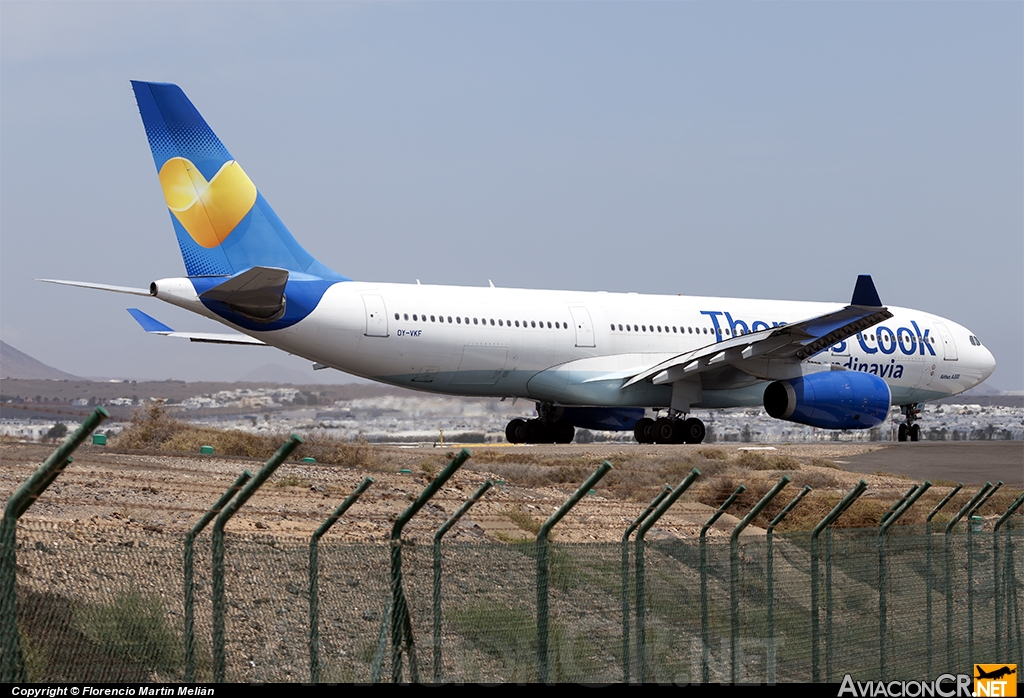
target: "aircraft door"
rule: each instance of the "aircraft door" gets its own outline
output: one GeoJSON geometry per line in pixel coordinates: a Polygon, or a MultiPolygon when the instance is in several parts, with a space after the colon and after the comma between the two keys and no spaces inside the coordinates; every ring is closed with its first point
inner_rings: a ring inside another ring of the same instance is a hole
{"type": "Polygon", "coordinates": [[[579,306],[570,306],[569,309],[572,316],[575,328],[575,333],[576,341],[575,346],[580,347],[594,347],[596,346],[593,326],[589,312],[585,307],[579,306]]]}
{"type": "Polygon", "coordinates": [[[363,294],[362,299],[364,304],[366,316],[366,325],[365,336],[384,337],[389,336],[388,329],[388,323],[385,305],[382,296],[374,294],[363,294]]]}
{"type": "Polygon", "coordinates": [[[939,321],[935,321],[934,324],[943,343],[944,355],[944,360],[954,361],[958,360],[957,350],[953,336],[946,325],[939,321]]]}

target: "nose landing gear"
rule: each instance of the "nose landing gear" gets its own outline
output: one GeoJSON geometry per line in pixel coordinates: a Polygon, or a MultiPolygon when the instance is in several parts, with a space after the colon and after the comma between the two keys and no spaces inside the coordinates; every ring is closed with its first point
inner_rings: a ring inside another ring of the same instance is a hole
{"type": "Polygon", "coordinates": [[[921,410],[918,402],[913,404],[900,406],[901,411],[906,417],[906,422],[900,424],[898,427],[897,437],[899,442],[905,442],[907,441],[916,442],[920,440],[920,425],[916,423],[919,418],[921,410]]]}

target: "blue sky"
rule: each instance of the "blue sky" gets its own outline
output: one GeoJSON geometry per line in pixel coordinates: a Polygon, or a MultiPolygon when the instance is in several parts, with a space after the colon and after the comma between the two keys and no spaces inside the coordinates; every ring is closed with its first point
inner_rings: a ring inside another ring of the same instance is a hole
{"type": "Polygon", "coordinates": [[[70,278],[136,286],[184,272],[128,80],[158,80],[179,83],[299,240],[324,263],[356,279],[533,287],[847,301],[858,273],[872,273],[884,302],[940,314],[975,330],[1000,362],[989,384],[1001,389],[1024,389],[1024,6],[1020,3],[472,3],[16,2],[0,2],[0,337],[63,371],[90,376],[232,380],[269,361],[306,371],[309,363],[269,350],[195,345],[143,335],[124,309],[134,303],[177,329],[215,331],[213,324],[154,301],[39,284],[36,277],[70,278]]]}

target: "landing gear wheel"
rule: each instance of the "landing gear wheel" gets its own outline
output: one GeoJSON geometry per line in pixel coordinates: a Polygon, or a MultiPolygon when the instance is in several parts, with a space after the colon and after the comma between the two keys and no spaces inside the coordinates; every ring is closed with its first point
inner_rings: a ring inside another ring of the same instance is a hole
{"type": "Polygon", "coordinates": [[[654,441],[659,444],[670,444],[675,442],[678,428],[678,423],[674,420],[662,417],[655,421],[651,432],[654,437],[654,441]]]}
{"type": "Polygon", "coordinates": [[[653,439],[648,435],[654,424],[654,420],[644,417],[637,421],[634,431],[634,435],[637,442],[644,444],[653,443],[653,439]]]}
{"type": "Polygon", "coordinates": [[[552,442],[550,435],[550,431],[545,423],[537,419],[532,419],[527,422],[527,443],[539,444],[552,442]]]}
{"type": "Polygon", "coordinates": [[[908,432],[909,438],[911,442],[918,442],[920,438],[920,425],[914,424],[909,427],[908,432]]]}
{"type": "Polygon", "coordinates": [[[706,430],[705,426],[701,420],[694,418],[688,418],[682,422],[681,427],[682,435],[684,443],[691,444],[700,444],[704,439],[706,434],[706,430]]]}
{"type": "Polygon", "coordinates": [[[553,424],[555,437],[554,439],[554,443],[565,444],[571,443],[575,435],[575,427],[567,421],[558,421],[553,424]]]}
{"type": "Polygon", "coordinates": [[[898,428],[898,441],[903,442],[907,441],[908,437],[908,426],[905,424],[900,424],[898,428]]]}
{"type": "Polygon", "coordinates": [[[514,444],[526,442],[526,420],[516,418],[510,421],[507,426],[505,432],[506,438],[508,442],[514,444]]]}

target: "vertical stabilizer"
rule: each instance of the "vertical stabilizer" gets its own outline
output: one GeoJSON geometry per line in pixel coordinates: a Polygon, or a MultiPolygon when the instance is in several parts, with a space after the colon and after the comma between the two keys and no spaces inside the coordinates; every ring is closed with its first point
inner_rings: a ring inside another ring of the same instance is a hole
{"type": "Polygon", "coordinates": [[[321,264],[299,244],[179,87],[173,84],[131,81],[187,271],[189,276],[232,275],[257,266],[277,268],[330,280],[347,279],[321,264]]]}

